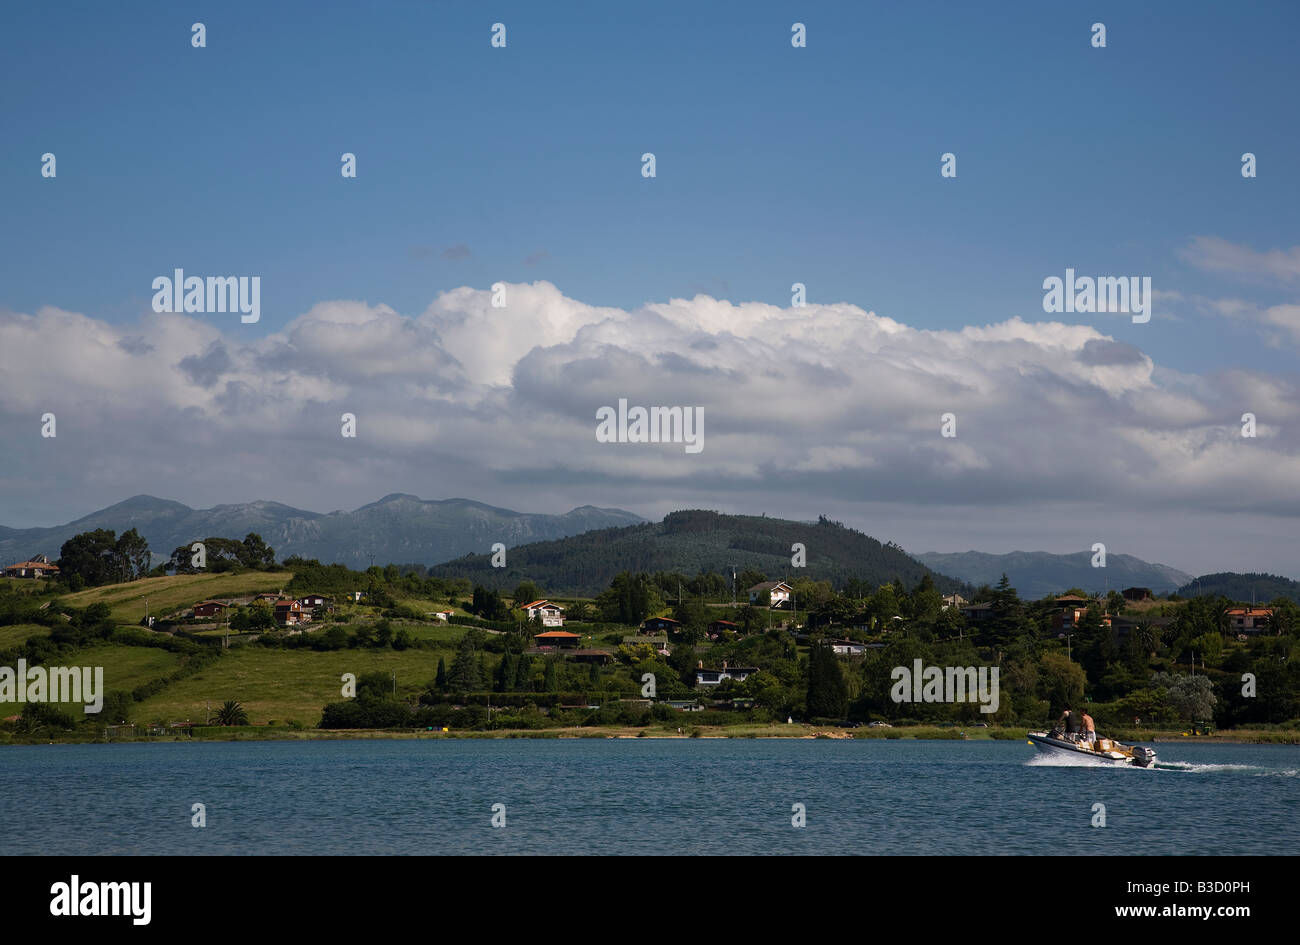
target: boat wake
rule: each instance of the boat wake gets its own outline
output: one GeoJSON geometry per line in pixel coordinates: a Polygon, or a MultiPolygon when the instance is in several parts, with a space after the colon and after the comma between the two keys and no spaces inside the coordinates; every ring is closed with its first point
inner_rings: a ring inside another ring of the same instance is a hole
{"type": "Polygon", "coordinates": [[[1300,768],[1268,768],[1255,765],[1186,762],[1156,762],[1155,767],[1163,769],[1195,773],[1241,773],[1264,777],[1300,777],[1300,768]]]}
{"type": "MultiPolygon", "coordinates": [[[[1042,767],[1082,767],[1105,768],[1133,768],[1137,770],[1143,770],[1132,765],[1116,765],[1110,762],[1088,757],[1080,753],[1075,755],[1057,754],[1043,754],[1035,755],[1024,762],[1025,766],[1042,767]]],[[[1157,763],[1156,767],[1163,766],[1157,763]]]]}

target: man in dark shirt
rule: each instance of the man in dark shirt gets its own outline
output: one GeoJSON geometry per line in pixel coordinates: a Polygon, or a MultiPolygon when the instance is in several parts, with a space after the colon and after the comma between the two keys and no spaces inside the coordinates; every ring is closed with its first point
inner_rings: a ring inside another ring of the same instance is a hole
{"type": "Polygon", "coordinates": [[[1066,734],[1076,734],[1079,730],[1079,726],[1077,718],[1072,712],[1070,707],[1066,706],[1062,716],[1058,723],[1062,725],[1063,729],[1066,734]]]}

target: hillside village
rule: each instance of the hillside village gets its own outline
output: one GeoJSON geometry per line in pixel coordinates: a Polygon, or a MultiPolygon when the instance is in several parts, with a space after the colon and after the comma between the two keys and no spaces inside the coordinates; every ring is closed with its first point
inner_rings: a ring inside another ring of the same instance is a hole
{"type": "Polygon", "coordinates": [[[249,725],[278,730],[399,728],[440,732],[497,730],[540,731],[611,726],[672,730],[811,724],[843,729],[1041,725],[1068,703],[1089,703],[1100,724],[1110,726],[1221,727],[1293,724],[1300,715],[1300,667],[1288,658],[1300,630],[1300,606],[1282,597],[1264,606],[1213,597],[1181,598],[1134,586],[1099,597],[1070,588],[1038,601],[1022,601],[1005,577],[997,586],[942,593],[927,574],[910,587],[898,580],[873,587],[749,571],[737,575],[621,572],[595,597],[549,596],[527,579],[507,594],[462,577],[432,576],[392,565],[359,571],[295,557],[280,563],[258,537],[206,540],[227,553],[213,570],[187,568],[180,548],[162,568],[145,569],[135,537],[96,533],[96,554],[71,541],[57,562],[39,554],[5,567],[0,587],[0,665],[103,663],[110,695],[101,718],[81,719],[52,706],[0,706],[0,733],[75,732],[88,726],[119,738],[249,725]],[[1002,694],[996,713],[982,713],[974,702],[903,702],[891,700],[890,670],[917,660],[933,665],[1000,666],[1002,694]],[[1243,671],[1259,679],[1259,697],[1240,696],[1243,671]],[[352,675],[355,692],[339,683],[352,675]]]}

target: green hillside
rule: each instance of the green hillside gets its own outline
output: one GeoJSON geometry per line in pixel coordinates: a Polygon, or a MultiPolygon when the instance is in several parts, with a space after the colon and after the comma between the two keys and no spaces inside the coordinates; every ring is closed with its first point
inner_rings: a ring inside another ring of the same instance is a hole
{"type": "Polygon", "coordinates": [[[108,605],[116,622],[122,624],[136,624],[145,616],[147,600],[150,615],[161,616],[189,607],[202,600],[274,592],[288,586],[294,575],[288,571],[268,572],[245,571],[237,573],[209,573],[146,578],[126,583],[101,586],[66,595],[62,599],[62,605],[83,608],[98,602],[108,605]]]}
{"type": "Polygon", "coordinates": [[[1282,576],[1263,573],[1220,572],[1201,576],[1181,586],[1176,593],[1184,597],[1205,596],[1222,596],[1234,601],[1247,602],[1256,601],[1262,605],[1279,597],[1300,603],[1300,582],[1282,576]]]}
{"type": "Polygon", "coordinates": [[[500,590],[512,589],[520,580],[532,580],[553,594],[594,595],[608,588],[613,577],[620,572],[678,572],[689,576],[705,571],[730,576],[732,569],[760,571],[772,580],[801,578],[830,581],[838,589],[854,578],[873,588],[898,579],[911,588],[926,574],[932,575],[938,588],[946,592],[964,588],[961,582],[936,573],[891,543],[887,544],[824,518],[813,524],[765,517],[726,515],[711,511],[695,510],[670,513],[662,522],[592,531],[573,537],[508,548],[506,568],[493,568],[490,554],[468,555],[429,569],[430,576],[469,578],[478,584],[500,590]],[[792,547],[797,542],[806,547],[806,568],[792,567],[792,547]]]}

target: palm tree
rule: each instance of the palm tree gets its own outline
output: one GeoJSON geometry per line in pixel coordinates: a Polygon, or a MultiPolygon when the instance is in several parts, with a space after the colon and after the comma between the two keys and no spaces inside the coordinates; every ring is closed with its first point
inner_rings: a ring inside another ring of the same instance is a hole
{"type": "Polygon", "coordinates": [[[1160,643],[1160,635],[1154,626],[1147,620],[1143,620],[1134,626],[1132,631],[1135,641],[1139,647],[1151,657],[1155,656],[1160,643]]]}
{"type": "Polygon", "coordinates": [[[214,719],[217,725],[248,725],[249,721],[246,711],[239,702],[232,700],[227,700],[218,711],[214,719]]]}
{"type": "Polygon", "coordinates": [[[1211,611],[1214,626],[1214,630],[1221,633],[1226,632],[1228,622],[1227,613],[1231,606],[1228,600],[1222,597],[1217,597],[1211,611]]]}

